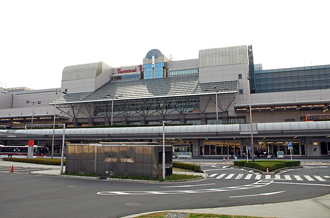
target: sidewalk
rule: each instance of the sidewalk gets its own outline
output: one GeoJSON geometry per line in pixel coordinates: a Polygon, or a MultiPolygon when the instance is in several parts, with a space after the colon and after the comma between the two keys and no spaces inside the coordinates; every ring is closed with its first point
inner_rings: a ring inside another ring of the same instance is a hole
{"type": "MultiPolygon", "coordinates": [[[[311,217],[326,218],[330,217],[330,194],[327,195],[311,199],[287,202],[242,206],[227,207],[213,208],[201,209],[179,210],[171,210],[171,212],[177,212],[194,213],[217,214],[237,215],[241,215],[263,217],[271,217],[294,218],[309,218],[311,217]]],[[[13,167],[15,172],[15,167],[42,169],[45,169],[31,172],[31,174],[39,174],[55,176],[60,176],[60,166],[45,165],[15,162],[7,161],[2,161],[0,158],[0,167],[13,167]]],[[[143,214],[127,216],[124,218],[131,218],[136,217],[143,214]]],[[[145,214],[149,214],[154,212],[142,213],[145,214]]]]}

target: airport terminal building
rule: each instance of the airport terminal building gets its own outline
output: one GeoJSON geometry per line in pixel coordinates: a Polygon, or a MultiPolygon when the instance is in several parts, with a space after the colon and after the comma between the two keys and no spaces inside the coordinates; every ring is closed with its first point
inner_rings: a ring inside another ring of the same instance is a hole
{"type": "MultiPolygon", "coordinates": [[[[41,144],[50,146],[53,133],[52,130],[22,130],[26,124],[48,124],[57,123],[64,123],[69,127],[65,132],[67,143],[85,140],[121,141],[125,140],[162,142],[163,120],[171,123],[166,125],[166,144],[172,144],[175,153],[183,157],[226,157],[232,155],[243,157],[251,144],[252,137],[255,156],[273,155],[282,150],[286,156],[290,154],[288,143],[292,146],[292,154],[296,156],[330,157],[330,114],[328,110],[330,101],[330,65],[314,66],[281,69],[263,70],[261,64],[254,64],[252,45],[230,47],[206,49],[200,50],[197,59],[174,61],[169,59],[156,49],[149,50],[141,63],[130,66],[112,67],[102,62],[63,67],[61,88],[42,90],[28,90],[24,88],[2,89],[0,96],[0,142],[5,145],[21,143],[28,139],[35,139],[41,144]],[[84,128],[87,126],[108,126],[104,128],[84,128]]],[[[61,130],[57,129],[55,134],[56,142],[59,146],[61,139],[61,130]]]]}

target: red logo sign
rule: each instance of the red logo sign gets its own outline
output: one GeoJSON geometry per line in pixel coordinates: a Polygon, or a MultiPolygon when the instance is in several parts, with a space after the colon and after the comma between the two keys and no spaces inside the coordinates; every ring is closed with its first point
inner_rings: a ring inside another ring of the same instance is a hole
{"type": "MultiPolygon", "coordinates": [[[[119,74],[126,73],[137,72],[137,68],[124,70],[120,70],[122,69],[120,68],[117,69],[118,73],[119,74]]],[[[142,65],[140,65],[138,66],[140,71],[142,71],[142,65]]]]}
{"type": "Polygon", "coordinates": [[[28,140],[28,146],[34,146],[34,140],[28,140]]]}

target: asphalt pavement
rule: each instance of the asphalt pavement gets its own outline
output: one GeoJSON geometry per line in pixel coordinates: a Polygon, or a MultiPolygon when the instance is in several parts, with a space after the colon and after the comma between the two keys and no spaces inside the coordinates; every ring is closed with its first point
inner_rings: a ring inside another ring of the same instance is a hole
{"type": "MultiPolygon", "coordinates": [[[[311,217],[326,218],[330,217],[330,195],[326,195],[320,197],[309,199],[294,201],[277,203],[265,204],[250,205],[244,206],[222,207],[216,208],[198,209],[180,210],[174,210],[170,212],[185,213],[193,213],[216,214],[239,215],[253,216],[260,217],[275,217],[292,218],[296,217],[303,218],[311,217]]],[[[45,165],[39,164],[23,163],[19,162],[3,161],[0,158],[0,167],[6,167],[15,172],[15,168],[27,168],[31,169],[31,174],[35,174],[51,176],[64,176],[60,174],[61,170],[60,166],[45,165]],[[34,172],[33,169],[37,169],[34,172]]],[[[131,218],[136,217],[143,214],[137,214],[135,215],[127,216],[124,218],[131,218]]],[[[158,211],[149,212],[144,214],[149,214],[158,211]]]]}

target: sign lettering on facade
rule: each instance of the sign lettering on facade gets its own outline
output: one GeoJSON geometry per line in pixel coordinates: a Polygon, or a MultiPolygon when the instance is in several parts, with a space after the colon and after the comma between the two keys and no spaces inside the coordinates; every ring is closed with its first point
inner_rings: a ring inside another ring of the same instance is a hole
{"type": "MultiPolygon", "coordinates": [[[[127,73],[137,72],[137,68],[136,67],[132,69],[127,69],[123,70],[120,68],[117,69],[118,73],[118,74],[127,73]]],[[[142,65],[138,65],[139,71],[142,71],[142,65]]]]}

